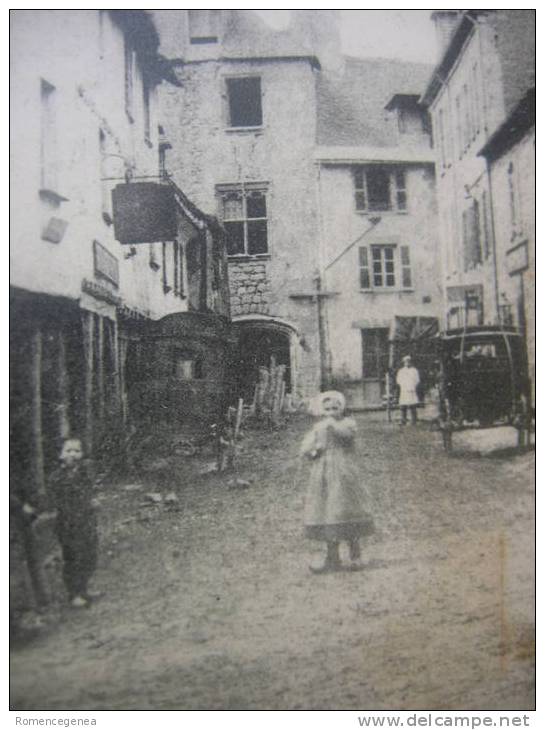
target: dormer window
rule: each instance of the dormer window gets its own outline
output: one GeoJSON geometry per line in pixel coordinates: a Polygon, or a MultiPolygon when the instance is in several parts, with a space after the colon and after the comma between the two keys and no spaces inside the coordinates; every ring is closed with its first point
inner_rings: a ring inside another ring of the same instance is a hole
{"type": "Polygon", "coordinates": [[[429,133],[429,124],[426,110],[419,103],[419,96],[411,94],[395,94],[386,105],[385,109],[393,114],[394,118],[397,119],[397,124],[400,135],[419,135],[429,133]]]}
{"type": "Polygon", "coordinates": [[[219,36],[219,10],[188,10],[189,39],[191,44],[204,44],[217,43],[219,36]]]}

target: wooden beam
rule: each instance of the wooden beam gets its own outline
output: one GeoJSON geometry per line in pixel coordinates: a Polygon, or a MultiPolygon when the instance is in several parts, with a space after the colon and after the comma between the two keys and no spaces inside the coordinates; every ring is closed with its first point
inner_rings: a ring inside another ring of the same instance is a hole
{"type": "Polygon", "coordinates": [[[69,391],[68,376],[66,364],[66,350],[65,335],[63,331],[59,329],[58,334],[58,393],[59,403],[58,407],[59,419],[59,432],[61,440],[67,439],[70,435],[69,402],[69,391]]]}
{"type": "Polygon", "coordinates": [[[44,455],[43,444],[42,417],[42,352],[43,342],[41,329],[37,328],[32,336],[31,347],[31,419],[32,447],[31,454],[33,481],[33,488],[38,495],[45,495],[44,455]]]}
{"type": "Polygon", "coordinates": [[[85,364],[85,444],[86,452],[89,457],[92,453],[93,445],[93,427],[94,423],[93,404],[94,372],[94,313],[86,311],[82,312],[83,324],[83,337],[85,364]]]}
{"type": "Polygon", "coordinates": [[[104,418],[105,402],[104,362],[104,319],[101,315],[96,315],[98,324],[97,351],[98,366],[97,367],[98,403],[98,419],[102,422],[104,418]]]}

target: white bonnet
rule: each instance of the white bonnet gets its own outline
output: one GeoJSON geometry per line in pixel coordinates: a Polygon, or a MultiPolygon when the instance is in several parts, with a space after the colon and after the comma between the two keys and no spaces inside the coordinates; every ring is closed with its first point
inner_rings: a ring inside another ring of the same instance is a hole
{"type": "Polygon", "coordinates": [[[345,396],[340,392],[331,390],[332,391],[326,391],[319,394],[310,401],[309,406],[309,412],[315,416],[319,416],[323,415],[323,406],[326,401],[335,401],[339,404],[343,411],[345,410],[346,404],[345,396]]]}

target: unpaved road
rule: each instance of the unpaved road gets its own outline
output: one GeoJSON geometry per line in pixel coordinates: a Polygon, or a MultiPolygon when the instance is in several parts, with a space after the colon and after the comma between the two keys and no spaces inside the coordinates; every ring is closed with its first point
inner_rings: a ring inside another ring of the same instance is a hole
{"type": "Polygon", "coordinates": [[[359,415],[358,459],[375,499],[376,534],[364,545],[365,571],[314,576],[307,569],[321,547],[304,539],[301,526],[303,497],[296,450],[307,421],[295,418],[283,432],[250,434],[238,462],[238,476],[253,481],[248,489],[228,489],[226,476],[211,475],[192,478],[182,470],[160,487],[143,474],[143,490],[126,491],[123,484],[106,485],[101,512],[101,557],[95,585],[107,594],[88,611],[60,610],[59,622],[25,645],[14,645],[11,656],[11,709],[152,710],[430,709],[528,710],[534,708],[534,503],[533,454],[483,457],[463,452],[447,458],[440,445],[440,437],[423,425],[401,429],[378,415],[359,415]],[[179,501],[170,512],[163,506],[139,508],[143,491],[176,491],[179,501]]]}

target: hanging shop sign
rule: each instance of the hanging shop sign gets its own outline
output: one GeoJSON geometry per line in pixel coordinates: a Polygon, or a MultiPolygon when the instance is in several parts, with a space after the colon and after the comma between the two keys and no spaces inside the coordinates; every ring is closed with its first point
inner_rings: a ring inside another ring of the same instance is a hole
{"type": "Polygon", "coordinates": [[[105,247],[96,240],[93,241],[94,264],[94,272],[97,277],[107,280],[117,288],[119,285],[119,264],[117,258],[110,253],[105,247]]]}
{"type": "Polygon", "coordinates": [[[171,187],[164,184],[152,182],[132,182],[118,185],[112,191],[113,214],[115,238],[121,243],[130,245],[173,240],[176,236],[176,214],[174,193],[171,187]]]}
{"type": "Polygon", "coordinates": [[[62,219],[55,217],[50,217],[42,232],[42,239],[56,244],[61,242],[68,226],[68,222],[62,219]]]}

